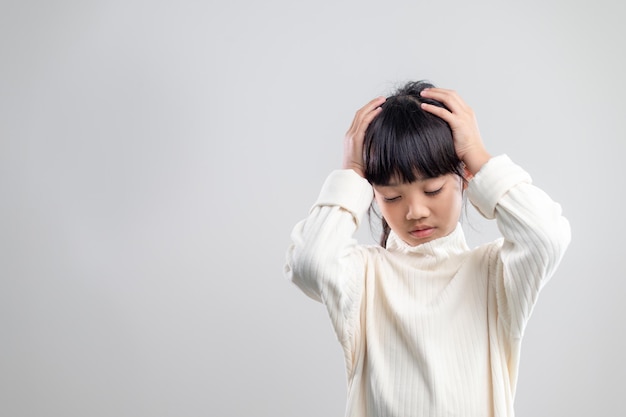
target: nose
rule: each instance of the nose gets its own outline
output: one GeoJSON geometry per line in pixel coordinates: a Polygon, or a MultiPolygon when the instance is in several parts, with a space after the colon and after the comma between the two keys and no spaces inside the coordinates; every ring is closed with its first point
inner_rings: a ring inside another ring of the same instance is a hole
{"type": "Polygon", "coordinates": [[[425,218],[429,216],[430,212],[428,207],[421,199],[417,198],[413,198],[409,203],[407,208],[406,219],[409,220],[417,220],[425,218]]]}

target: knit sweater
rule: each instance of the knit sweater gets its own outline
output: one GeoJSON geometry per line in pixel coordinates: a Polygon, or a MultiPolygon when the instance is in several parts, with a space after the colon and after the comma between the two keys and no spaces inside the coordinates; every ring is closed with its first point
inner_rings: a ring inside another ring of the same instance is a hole
{"type": "Polygon", "coordinates": [[[531,183],[531,177],[504,154],[488,161],[469,183],[467,194],[470,201],[484,217],[496,220],[503,238],[469,250],[460,224],[450,235],[413,247],[408,245],[391,231],[386,248],[360,244],[352,237],[373,199],[372,186],[352,170],[334,170],[326,180],[317,201],[306,218],[295,226],[285,268],[286,276],[312,298],[324,304],[344,353],[348,383],[346,417],[513,416],[521,339],[541,288],[554,273],[570,240],[569,222],[561,215],[561,207],[531,183]]]}

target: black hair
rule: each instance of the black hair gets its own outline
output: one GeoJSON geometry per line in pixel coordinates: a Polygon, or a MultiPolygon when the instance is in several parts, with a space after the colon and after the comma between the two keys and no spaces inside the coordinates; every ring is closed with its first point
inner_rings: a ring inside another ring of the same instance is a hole
{"type": "MultiPolygon", "coordinates": [[[[365,133],[363,152],[365,168],[364,176],[372,185],[387,185],[393,180],[409,183],[419,179],[434,178],[452,173],[464,178],[463,164],[455,152],[452,131],[446,121],[420,108],[423,102],[446,108],[441,102],[421,97],[421,90],[435,86],[425,81],[408,82],[386,100],[379,115],[371,122],[365,133]]],[[[390,229],[384,218],[382,218],[383,230],[380,243],[385,248],[390,229]]]]}

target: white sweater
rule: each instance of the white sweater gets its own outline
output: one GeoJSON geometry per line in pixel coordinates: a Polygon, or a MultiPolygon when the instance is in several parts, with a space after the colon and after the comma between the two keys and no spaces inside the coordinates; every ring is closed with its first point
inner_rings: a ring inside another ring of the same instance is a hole
{"type": "Polygon", "coordinates": [[[486,217],[496,219],[503,238],[472,250],[468,248],[460,225],[449,235],[412,248],[391,232],[386,248],[360,245],[352,237],[373,199],[372,185],[351,170],[340,170],[330,173],[308,217],[295,226],[285,268],[286,275],[309,296],[325,305],[344,353],[348,380],[347,417],[512,416],[522,335],[540,290],[556,269],[570,240],[569,224],[561,214],[561,207],[531,183],[530,175],[503,155],[491,159],[470,182],[467,192],[470,201],[486,217]]]}

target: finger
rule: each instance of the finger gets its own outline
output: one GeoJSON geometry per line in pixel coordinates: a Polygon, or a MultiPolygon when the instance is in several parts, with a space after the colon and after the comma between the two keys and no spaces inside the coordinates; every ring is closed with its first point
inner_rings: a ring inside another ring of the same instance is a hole
{"type": "Polygon", "coordinates": [[[420,94],[421,96],[427,98],[442,102],[445,106],[449,108],[451,112],[455,113],[461,111],[466,110],[467,106],[466,104],[456,91],[447,89],[437,88],[430,88],[423,90],[420,94]]]}
{"type": "Polygon", "coordinates": [[[354,124],[348,132],[347,135],[353,137],[358,137],[363,138],[368,127],[374,118],[379,115],[382,111],[382,107],[377,107],[354,123],[354,124]]]}
{"type": "Polygon", "coordinates": [[[422,109],[442,119],[450,125],[452,121],[454,117],[452,112],[444,108],[434,105],[426,103],[422,103],[421,106],[422,109]]]}
{"type": "Polygon", "coordinates": [[[357,111],[357,115],[361,116],[362,117],[366,115],[380,106],[387,99],[384,97],[378,97],[367,103],[367,104],[357,111]]]}
{"type": "Polygon", "coordinates": [[[368,125],[375,116],[379,111],[381,105],[386,101],[386,97],[380,97],[373,99],[364,106],[357,111],[348,132],[359,130],[359,128],[365,121],[368,125]],[[375,111],[375,114],[370,114],[375,111]]]}
{"type": "Polygon", "coordinates": [[[419,93],[423,96],[431,98],[442,98],[458,96],[458,94],[453,90],[434,87],[426,88],[419,93]]]}
{"type": "Polygon", "coordinates": [[[360,127],[362,133],[365,133],[365,131],[370,124],[377,115],[382,111],[382,107],[379,106],[374,109],[370,112],[365,115],[361,122],[360,127]]]}
{"type": "Polygon", "coordinates": [[[373,110],[378,107],[383,103],[386,101],[386,97],[382,96],[380,96],[373,99],[364,106],[364,108],[369,108],[371,112],[372,109],[373,110]]]}
{"type": "Polygon", "coordinates": [[[364,132],[373,119],[382,111],[382,105],[386,99],[385,97],[378,97],[367,104],[362,110],[363,110],[360,115],[358,127],[360,131],[364,132]]]}

